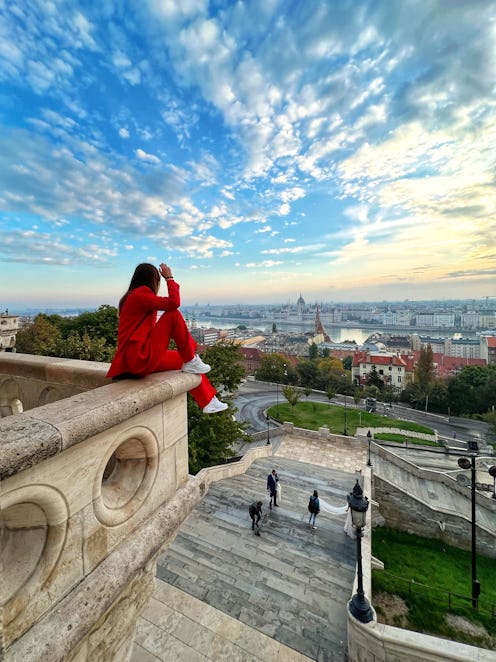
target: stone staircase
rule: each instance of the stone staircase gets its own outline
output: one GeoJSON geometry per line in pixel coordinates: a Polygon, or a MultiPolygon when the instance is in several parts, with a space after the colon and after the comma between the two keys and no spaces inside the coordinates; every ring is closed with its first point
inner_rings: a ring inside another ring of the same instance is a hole
{"type": "Polygon", "coordinates": [[[326,662],[343,661],[346,647],[346,604],[351,594],[355,563],[355,544],[343,532],[344,516],[318,515],[317,530],[313,532],[308,526],[307,500],[314,489],[318,489],[321,498],[334,505],[343,505],[347,493],[352,489],[355,478],[352,474],[278,457],[256,460],[245,475],[229,478],[213,485],[200,504],[183,524],[174,542],[158,562],[157,577],[277,641],[315,660],[326,662]],[[253,535],[248,510],[249,503],[266,496],[266,477],[273,467],[279,472],[282,489],[281,506],[269,511],[259,537],[253,535]]]}

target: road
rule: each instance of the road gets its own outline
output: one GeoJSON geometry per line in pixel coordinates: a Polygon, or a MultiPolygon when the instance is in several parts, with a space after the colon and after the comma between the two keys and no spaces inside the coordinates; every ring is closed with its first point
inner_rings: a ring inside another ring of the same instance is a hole
{"type": "MultiPolygon", "coordinates": [[[[441,438],[448,439],[450,447],[466,452],[468,440],[480,442],[484,440],[488,430],[487,424],[482,422],[469,419],[458,418],[439,415],[412,409],[403,405],[393,404],[392,414],[395,419],[412,421],[435,429],[441,438]]],[[[240,387],[234,404],[238,407],[237,419],[249,422],[248,431],[253,433],[267,429],[267,420],[264,413],[267,408],[280,402],[286,402],[282,392],[282,386],[271,383],[248,380],[240,387]]],[[[401,448],[396,446],[391,449],[418,466],[424,468],[441,471],[457,469],[457,457],[433,451],[423,451],[413,448],[401,448]]],[[[329,403],[326,393],[313,390],[308,399],[312,401],[329,403]]],[[[377,414],[391,413],[388,404],[378,403],[377,414]]],[[[331,404],[344,405],[345,396],[338,395],[331,400],[331,404]]],[[[355,404],[352,397],[348,396],[346,400],[347,406],[355,408],[355,404]]]]}

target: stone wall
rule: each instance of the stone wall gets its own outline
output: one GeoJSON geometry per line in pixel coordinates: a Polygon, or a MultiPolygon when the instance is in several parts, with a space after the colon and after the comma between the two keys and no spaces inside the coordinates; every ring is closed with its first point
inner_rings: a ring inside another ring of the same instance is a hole
{"type": "MultiPolygon", "coordinates": [[[[471,549],[471,492],[470,488],[457,482],[454,478],[443,473],[420,468],[382,447],[374,445],[374,458],[373,496],[378,505],[378,510],[386,526],[425,537],[435,538],[464,549],[471,549]]],[[[496,501],[490,498],[488,493],[480,494],[476,492],[476,528],[478,552],[496,559],[496,501]]]]}
{"type": "MultiPolygon", "coordinates": [[[[393,485],[376,476],[374,476],[374,499],[378,502],[380,515],[384,518],[384,526],[429,538],[439,539],[450,545],[464,549],[471,550],[471,525],[467,517],[458,513],[442,512],[393,485]]],[[[496,530],[490,531],[476,524],[477,552],[496,559],[496,530]]]]}
{"type": "Polygon", "coordinates": [[[0,420],[0,518],[3,563],[0,569],[1,645],[6,662],[111,662],[126,662],[131,650],[136,619],[152,592],[156,556],[173,540],[182,522],[196,506],[213,480],[244,472],[254,458],[271,453],[271,449],[262,447],[249,452],[240,462],[207,469],[192,477],[188,475],[188,452],[186,392],[199,383],[199,376],[178,372],[155,374],[143,379],[109,383],[105,380],[106,365],[12,354],[0,367],[0,381],[10,380],[19,387],[20,396],[42,389],[44,376],[62,389],[79,391],[71,396],[0,420]]]}
{"type": "Polygon", "coordinates": [[[109,365],[101,363],[14,353],[0,352],[0,417],[22,412],[81,393],[104,385],[109,382],[104,378],[109,365]]]}

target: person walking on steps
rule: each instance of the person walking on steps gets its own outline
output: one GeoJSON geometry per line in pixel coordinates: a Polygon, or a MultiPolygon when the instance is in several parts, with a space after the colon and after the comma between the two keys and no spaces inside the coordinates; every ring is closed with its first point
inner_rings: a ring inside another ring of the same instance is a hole
{"type": "Polygon", "coordinates": [[[258,501],[252,503],[249,507],[249,512],[252,523],[251,527],[255,534],[255,535],[259,536],[260,534],[259,528],[259,523],[262,516],[262,501],[258,501]]]}
{"type": "Polygon", "coordinates": [[[158,269],[153,264],[143,263],[136,267],[127,291],[119,301],[119,318],[117,350],[107,375],[111,379],[135,378],[162,371],[179,370],[201,376],[201,383],[189,392],[206,415],[225,411],[229,406],[216,398],[216,390],[206,376],[211,367],[202,361],[196,352],[196,345],[179,310],[180,302],[179,285],[174,279],[170,267],[163,262],[158,269]],[[166,282],[168,290],[168,297],[158,296],[162,276],[166,282]],[[170,339],[175,342],[177,350],[169,350],[170,339]],[[163,311],[161,316],[157,322],[157,311],[163,311]]]}
{"type": "Polygon", "coordinates": [[[272,509],[272,499],[275,507],[280,505],[277,502],[277,483],[279,479],[277,473],[274,468],[267,478],[267,489],[270,495],[270,499],[269,508],[272,509]]]}
{"type": "Polygon", "coordinates": [[[314,490],[312,495],[309,500],[308,508],[310,515],[308,524],[313,527],[312,528],[314,531],[316,528],[316,517],[320,510],[320,503],[317,490],[314,490]]]}

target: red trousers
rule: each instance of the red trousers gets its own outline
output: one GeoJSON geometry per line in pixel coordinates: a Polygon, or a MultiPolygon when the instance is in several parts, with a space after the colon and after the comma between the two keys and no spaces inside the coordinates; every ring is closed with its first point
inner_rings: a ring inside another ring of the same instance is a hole
{"type": "MultiPolygon", "coordinates": [[[[129,341],[124,348],[124,361],[128,372],[137,375],[144,375],[163,371],[180,370],[183,364],[191,360],[195,356],[196,345],[179,310],[164,311],[144,342],[129,341]],[[171,339],[176,343],[177,350],[169,350],[168,346],[171,339]]],[[[200,375],[202,381],[198,387],[193,388],[190,392],[192,396],[201,408],[207,405],[216,394],[216,390],[206,376],[206,374],[200,375]]]]}

